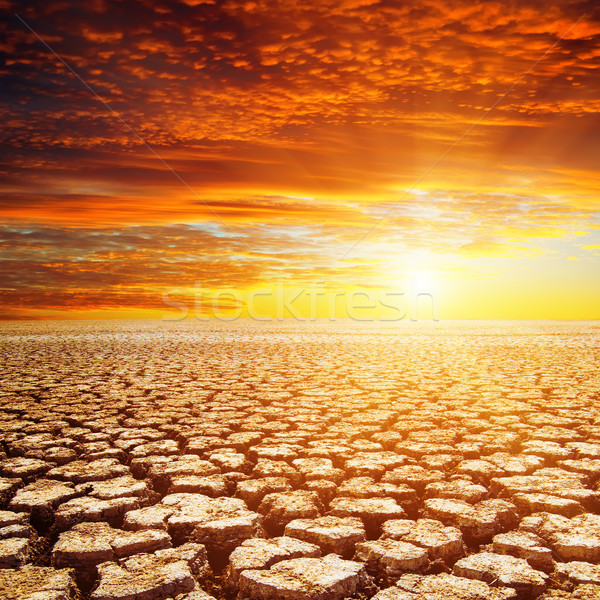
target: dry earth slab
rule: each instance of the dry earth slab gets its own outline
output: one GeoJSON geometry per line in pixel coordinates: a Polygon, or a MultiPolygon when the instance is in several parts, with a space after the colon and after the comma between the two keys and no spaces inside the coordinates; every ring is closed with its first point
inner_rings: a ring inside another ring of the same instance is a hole
{"type": "Polygon", "coordinates": [[[321,551],[318,546],[295,538],[285,536],[281,537],[268,539],[254,538],[246,540],[232,552],[229,558],[229,564],[226,569],[224,578],[230,588],[237,589],[241,572],[250,569],[267,569],[277,562],[297,558],[312,558],[321,556],[321,551]]]}
{"type": "Polygon", "coordinates": [[[487,552],[482,552],[477,554],[473,554],[458,561],[455,565],[453,571],[458,576],[479,580],[488,583],[513,588],[524,598],[537,596],[546,589],[549,579],[545,573],[533,569],[526,560],[508,555],[504,555],[487,552]]]}
{"type": "Polygon", "coordinates": [[[359,563],[342,559],[336,555],[330,554],[323,558],[302,558],[289,560],[277,563],[268,570],[246,570],[240,574],[240,585],[239,600],[341,600],[360,596],[361,592],[373,590],[372,582],[364,566],[359,563]]]}
{"type": "Polygon", "coordinates": [[[326,516],[313,519],[296,519],[287,524],[285,528],[285,535],[300,539],[317,545],[324,554],[337,554],[345,558],[351,558],[357,543],[367,540],[363,523],[360,519],[352,517],[342,517],[326,516]]]}
{"type": "Polygon", "coordinates": [[[200,544],[187,543],[177,548],[159,550],[153,554],[139,554],[117,562],[105,562],[98,565],[99,583],[90,596],[92,600],[160,600],[191,592],[210,574],[205,548],[200,544]]]}
{"type": "Polygon", "coordinates": [[[62,569],[58,570],[48,567],[41,567],[26,565],[18,569],[0,569],[0,597],[4,600],[77,600],[79,596],[73,577],[73,571],[69,569],[62,569]]]}
{"type": "Polygon", "coordinates": [[[406,574],[399,579],[395,587],[386,588],[375,595],[372,600],[518,600],[518,593],[513,589],[505,589],[492,587],[484,582],[460,577],[450,574],[427,575],[406,574]]]}
{"type": "Polygon", "coordinates": [[[112,561],[135,554],[152,552],[157,550],[171,547],[171,537],[164,531],[151,529],[133,532],[112,528],[109,524],[104,522],[88,523],[84,522],[76,525],[69,531],[61,533],[52,551],[52,563],[58,567],[87,567],[108,561],[112,561]]]}

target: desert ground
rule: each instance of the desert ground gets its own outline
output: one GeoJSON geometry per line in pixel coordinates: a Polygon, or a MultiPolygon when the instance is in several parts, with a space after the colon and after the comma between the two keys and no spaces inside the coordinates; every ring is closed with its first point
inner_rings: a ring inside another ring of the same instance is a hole
{"type": "Polygon", "coordinates": [[[544,600],[600,598],[600,324],[591,322],[299,323],[112,321],[0,323],[0,598],[8,600],[344,600],[500,600],[538,598],[544,600]]]}

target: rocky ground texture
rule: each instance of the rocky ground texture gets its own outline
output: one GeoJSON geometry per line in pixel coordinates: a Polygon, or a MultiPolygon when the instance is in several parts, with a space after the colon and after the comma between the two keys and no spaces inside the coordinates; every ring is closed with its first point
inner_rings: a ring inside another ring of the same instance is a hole
{"type": "Polygon", "coordinates": [[[121,321],[117,322],[5,323],[0,326],[0,598],[11,600],[419,600],[599,599],[600,583],[600,330],[595,324],[325,324],[173,323],[121,321]]]}

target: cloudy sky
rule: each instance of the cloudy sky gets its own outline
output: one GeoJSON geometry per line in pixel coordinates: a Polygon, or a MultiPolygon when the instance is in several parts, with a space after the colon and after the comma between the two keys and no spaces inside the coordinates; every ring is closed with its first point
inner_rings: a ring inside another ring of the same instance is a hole
{"type": "Polygon", "coordinates": [[[2,111],[0,143],[0,318],[159,316],[165,313],[164,295],[185,300],[197,289],[250,291],[284,284],[288,289],[365,290],[432,293],[441,318],[600,318],[600,5],[592,0],[551,2],[532,0],[500,2],[365,0],[145,0],[114,0],[19,2],[0,0],[3,26],[1,31],[2,111]]]}

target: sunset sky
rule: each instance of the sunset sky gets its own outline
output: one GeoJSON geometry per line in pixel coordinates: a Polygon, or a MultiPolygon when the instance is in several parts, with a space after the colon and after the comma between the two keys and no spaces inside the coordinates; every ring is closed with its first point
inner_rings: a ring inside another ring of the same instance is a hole
{"type": "MultiPolygon", "coordinates": [[[[600,4],[594,0],[551,2],[533,0],[493,2],[364,0],[148,1],[110,0],[17,2],[0,0],[3,28],[1,32],[2,112],[0,143],[0,318],[161,317],[169,312],[165,297],[189,304],[197,290],[233,290],[246,299],[254,291],[281,288],[288,294],[316,288],[324,293],[404,293],[408,303],[418,293],[432,294],[439,318],[600,318],[600,4]]],[[[266,294],[261,301],[260,314],[274,314],[274,303],[266,294]]]]}

